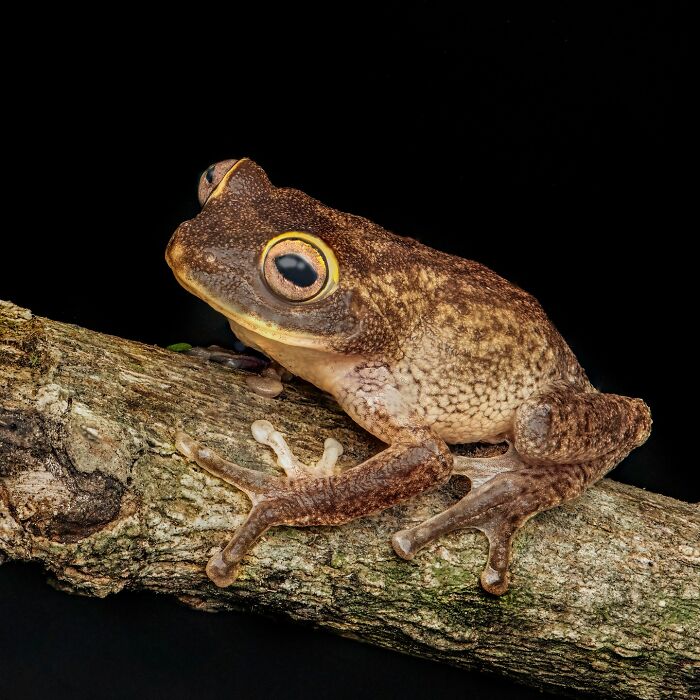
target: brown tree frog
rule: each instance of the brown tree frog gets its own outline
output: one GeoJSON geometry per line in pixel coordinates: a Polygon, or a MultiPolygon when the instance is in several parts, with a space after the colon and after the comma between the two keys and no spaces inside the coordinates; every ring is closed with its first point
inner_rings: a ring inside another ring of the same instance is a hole
{"type": "Polygon", "coordinates": [[[338,525],[404,501],[450,478],[454,464],[448,444],[509,441],[508,468],[474,489],[454,505],[420,525],[394,534],[391,544],[398,555],[410,560],[424,544],[458,528],[477,528],[487,535],[491,549],[480,581],[487,592],[500,595],[508,589],[511,543],[517,530],[532,516],[576,497],[647,439],[652,422],[644,401],[596,391],[570,349],[532,296],[481,264],[447,254],[389,232],[365,218],[336,211],[296,189],[274,187],[260,166],[246,158],[213,164],[202,176],[199,189],[202,212],[176,229],[167,249],[166,258],[180,284],[226,316],[239,339],[333,396],[352,419],[387,445],[386,449],[357,466],[338,472],[334,463],[342,448],[330,440],[319,463],[307,469],[296,461],[279,433],[265,420],[254,423],[256,438],[274,448],[287,475],[277,477],[228,462],[182,432],[177,435],[177,448],[203,468],[247,493],[254,507],[225,548],[210,560],[206,572],[218,586],[230,585],[245,554],[268,528],[277,525],[338,525]]]}

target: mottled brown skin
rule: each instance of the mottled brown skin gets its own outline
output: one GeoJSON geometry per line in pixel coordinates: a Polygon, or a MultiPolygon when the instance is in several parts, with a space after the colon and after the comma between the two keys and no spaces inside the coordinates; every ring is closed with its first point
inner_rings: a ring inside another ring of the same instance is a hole
{"type": "Polygon", "coordinates": [[[273,187],[261,168],[248,159],[215,165],[204,173],[200,186],[201,214],[177,228],[165,255],[179,282],[227,316],[236,335],[289,370],[329,392],[356,422],[389,445],[386,449],[365,462],[338,475],[298,479],[273,477],[229,463],[181,433],[178,447],[206,469],[247,492],[254,504],[250,516],[225,549],[211,560],[206,570],[217,585],[230,585],[243,556],[265,530],[276,524],[311,525],[338,524],[378,511],[409,498],[449,478],[453,459],[447,444],[507,440],[512,444],[511,471],[502,473],[472,491],[451,508],[415,528],[396,533],[391,542],[398,555],[411,559],[420,548],[443,533],[466,527],[480,528],[490,539],[489,561],[480,579],[485,590],[498,595],[508,590],[511,539],[527,518],[579,495],[649,437],[651,422],[649,410],[642,400],[600,393],[593,388],[573,354],[534,298],[479,263],[451,256],[389,232],[366,219],[333,210],[298,190],[273,187]],[[284,299],[271,283],[261,257],[269,240],[287,231],[307,232],[332,250],[338,262],[337,286],[329,293],[301,303],[284,299]]]}

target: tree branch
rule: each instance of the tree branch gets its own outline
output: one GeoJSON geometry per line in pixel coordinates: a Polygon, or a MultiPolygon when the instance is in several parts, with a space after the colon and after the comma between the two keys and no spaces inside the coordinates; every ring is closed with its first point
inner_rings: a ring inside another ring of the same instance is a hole
{"type": "Polygon", "coordinates": [[[575,502],[531,519],[516,540],[510,593],[497,599],[484,594],[477,581],[486,556],[486,538],[469,530],[447,536],[409,562],[396,558],[388,544],[391,533],[441,510],[458,497],[459,480],[390,511],[340,527],[273,528],[251,552],[234,587],[218,590],[204,575],[208,556],[229,537],[251,505],[242,493],[209,476],[174,452],[173,437],[177,425],[239,464],[276,473],[273,454],[252,439],[249,427],[253,420],[266,417],[285,435],[303,460],[319,457],[325,437],[334,436],[346,447],[342,462],[350,467],[378,450],[380,445],[351,422],[331,400],[306,384],[291,382],[279,399],[265,399],[247,391],[243,374],[154,347],[39,318],[7,302],[0,302],[0,557],[41,561],[65,591],[101,597],[127,588],[171,593],[189,605],[206,610],[254,608],[308,622],[378,645],[472,669],[489,670],[543,689],[580,691],[618,698],[684,698],[700,696],[700,516],[698,507],[605,479],[575,502]]]}

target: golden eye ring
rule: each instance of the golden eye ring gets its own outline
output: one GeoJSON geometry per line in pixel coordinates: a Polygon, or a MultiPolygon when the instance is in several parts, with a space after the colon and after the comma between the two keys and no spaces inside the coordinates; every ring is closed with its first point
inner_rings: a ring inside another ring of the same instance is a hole
{"type": "Polygon", "coordinates": [[[291,302],[302,303],[320,300],[332,292],[338,284],[339,274],[338,262],[331,248],[317,236],[306,232],[294,231],[287,231],[273,238],[266,244],[261,256],[261,274],[268,288],[277,296],[291,302]]]}

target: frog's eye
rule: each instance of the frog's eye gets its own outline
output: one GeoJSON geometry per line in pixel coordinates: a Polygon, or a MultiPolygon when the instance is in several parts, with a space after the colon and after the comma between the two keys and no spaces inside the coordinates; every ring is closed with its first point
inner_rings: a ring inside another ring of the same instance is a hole
{"type": "Polygon", "coordinates": [[[233,159],[229,159],[211,165],[201,174],[198,189],[198,196],[201,207],[204,205],[216,187],[220,184],[224,177],[239,161],[233,159]]]}
{"type": "Polygon", "coordinates": [[[293,302],[302,302],[319,299],[328,294],[335,288],[338,278],[338,264],[332,250],[320,239],[308,233],[291,231],[275,237],[265,246],[262,257],[262,275],[267,285],[276,295],[293,302]]]}

